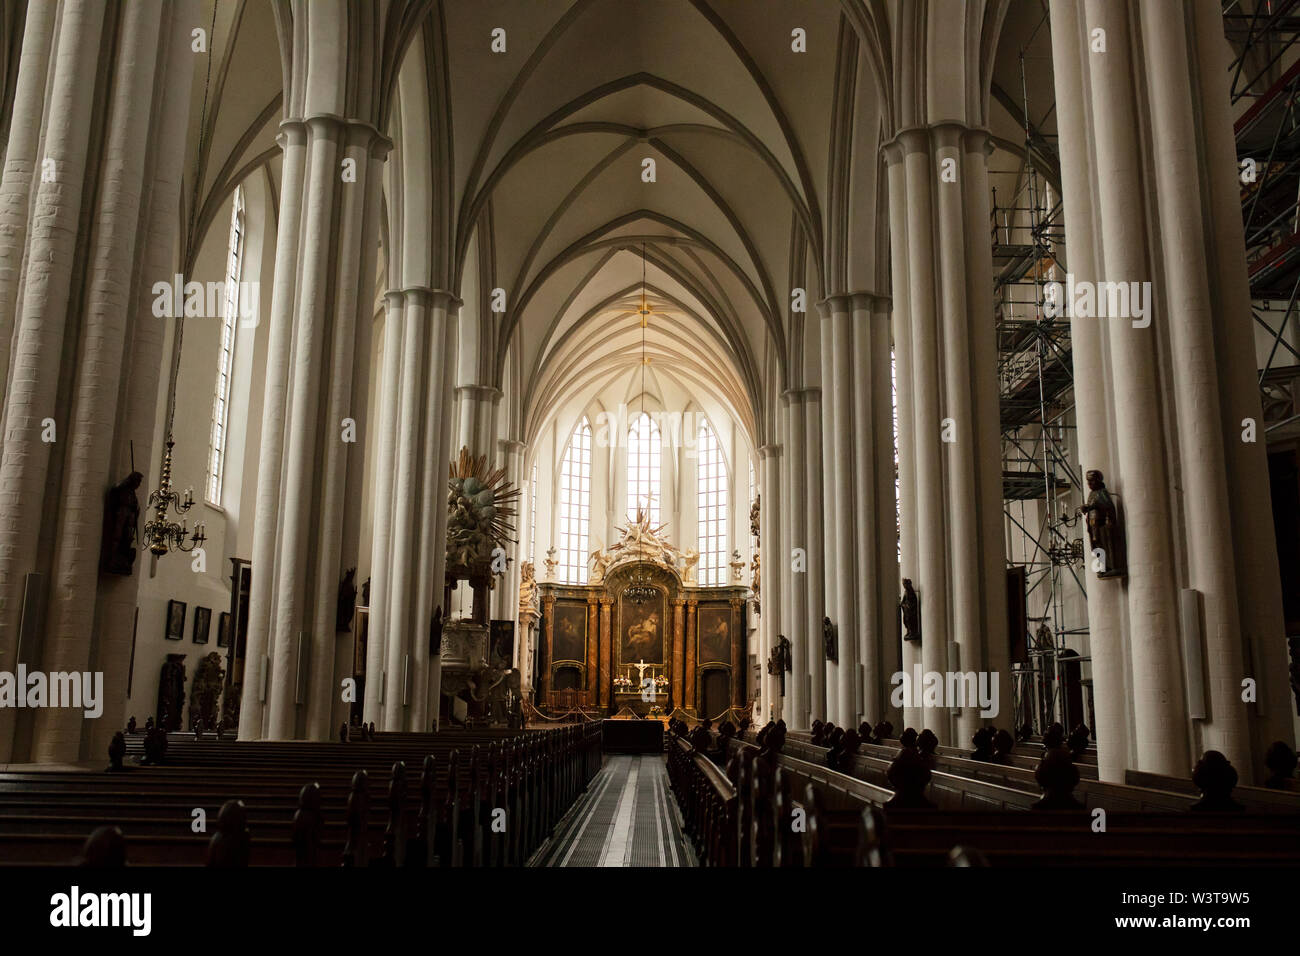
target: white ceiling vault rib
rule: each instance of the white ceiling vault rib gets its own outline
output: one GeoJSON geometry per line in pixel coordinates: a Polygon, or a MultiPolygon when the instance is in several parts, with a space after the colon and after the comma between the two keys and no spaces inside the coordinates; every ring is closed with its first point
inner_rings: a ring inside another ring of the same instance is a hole
{"type": "Polygon", "coordinates": [[[713,403],[732,408],[756,444],[767,429],[763,392],[805,378],[788,365],[810,323],[789,321],[791,287],[808,287],[810,303],[824,294],[825,203],[831,101],[836,37],[843,17],[833,0],[795,0],[779,15],[756,17],[748,4],[731,0],[588,0],[520,3],[436,3],[432,26],[446,69],[430,81],[446,87],[429,98],[454,104],[447,174],[455,192],[443,210],[454,238],[451,289],[458,287],[475,234],[495,252],[494,273],[484,287],[506,290],[506,313],[492,317],[479,302],[479,320],[495,326],[492,384],[500,387],[508,367],[517,367],[517,422],[530,434],[578,388],[593,390],[620,367],[640,359],[623,338],[640,328],[637,304],[643,243],[652,313],[647,344],[653,362],[671,363],[681,385],[705,390],[713,403]],[[817,56],[792,53],[789,34],[799,25],[819,44],[817,56]],[[497,27],[506,30],[506,53],[490,56],[487,39],[497,27]],[[645,159],[655,161],[655,182],[641,181],[645,159]],[[491,235],[485,236],[481,210],[492,203],[491,235]],[[764,356],[775,356],[775,382],[764,356]]]}
{"type": "MultiPolygon", "coordinates": [[[[843,221],[865,205],[855,193],[862,131],[847,127],[842,111],[865,109],[874,128],[889,128],[890,104],[864,105],[862,94],[834,106],[845,69],[864,77],[886,76],[892,42],[879,0],[787,0],[757,15],[750,0],[432,0],[414,4],[376,3],[366,16],[365,40],[386,49],[378,103],[348,103],[348,109],[383,113],[377,124],[394,140],[385,179],[381,274],[391,283],[448,290],[480,326],[473,340],[482,351],[464,372],[507,391],[511,429],[530,431],[541,408],[555,408],[555,371],[563,367],[594,389],[597,378],[569,364],[571,343],[599,344],[604,354],[586,356],[591,366],[631,360],[619,342],[600,333],[634,319],[643,242],[652,297],[651,340],[659,324],[674,337],[654,362],[696,361],[675,373],[745,420],[754,444],[770,439],[769,393],[816,384],[817,317],[791,315],[791,290],[802,287],[810,306],[830,291],[831,262],[856,240],[843,221]],[[845,62],[844,34],[857,36],[857,64],[845,62]],[[808,53],[791,50],[791,30],[807,33],[808,53]],[[506,312],[490,312],[491,291],[505,290],[506,312]],[[506,31],[506,51],[491,52],[493,30],[506,31]],[[655,182],[640,179],[645,158],[656,162],[655,182]]],[[[306,77],[263,68],[266,63],[290,61],[285,25],[312,12],[310,3],[225,1],[218,4],[212,104],[200,185],[187,191],[200,208],[196,233],[210,232],[236,183],[263,167],[278,182],[278,121],[307,107],[306,77]]],[[[346,63],[358,50],[321,51],[346,63]]]]}

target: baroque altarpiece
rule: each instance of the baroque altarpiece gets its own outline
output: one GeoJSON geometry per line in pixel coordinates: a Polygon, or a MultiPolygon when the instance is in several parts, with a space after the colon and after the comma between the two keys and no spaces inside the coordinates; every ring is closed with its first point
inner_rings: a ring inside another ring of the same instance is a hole
{"type": "MultiPolygon", "coordinates": [[[[549,580],[538,583],[542,625],[536,665],[538,703],[555,713],[578,707],[607,716],[669,716],[678,709],[691,717],[717,719],[746,705],[746,607],[749,590],[741,584],[703,587],[696,582],[695,567],[699,557],[694,551],[680,552],[643,514],[624,528],[622,540],[591,555],[592,571],[585,585],[561,584],[549,580]]],[[[550,561],[546,577],[553,578],[554,561],[550,561]]]]}

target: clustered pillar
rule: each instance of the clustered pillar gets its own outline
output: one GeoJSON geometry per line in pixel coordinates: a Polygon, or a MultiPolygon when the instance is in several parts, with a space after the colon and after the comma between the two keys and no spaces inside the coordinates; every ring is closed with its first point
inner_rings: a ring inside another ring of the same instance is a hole
{"type": "Polygon", "coordinates": [[[130,472],[131,451],[150,482],[165,331],[173,320],[152,315],[153,283],[170,280],[176,269],[177,226],[192,68],[188,37],[198,15],[197,3],[148,0],[119,6],[71,1],[28,5],[0,197],[0,335],[5,342],[3,437],[0,480],[0,670],[104,672],[104,710],[96,721],[74,708],[0,709],[0,760],[75,761],[102,751],[122,722],[136,594],[148,556],[139,556],[129,577],[99,573],[105,493],[130,472]]]}
{"type": "Polygon", "coordinates": [[[1067,235],[1074,283],[1151,283],[1146,317],[1072,315],[1081,467],[1101,471],[1125,518],[1128,563],[1124,579],[1088,577],[1091,652],[1097,705],[1099,764],[1102,779],[1120,780],[1126,767],[1183,776],[1202,749],[1219,749],[1248,781],[1256,777],[1268,742],[1289,737],[1284,630],[1271,516],[1264,442],[1248,439],[1248,422],[1263,431],[1227,86],[1227,52],[1218,5],[1157,0],[1139,5],[1053,0],[1051,7],[1067,235]],[[1190,656],[1204,659],[1204,684],[1188,686],[1190,656]]]}
{"type": "MultiPolygon", "coordinates": [[[[890,194],[894,336],[898,375],[899,474],[901,513],[901,577],[911,579],[921,600],[921,646],[904,649],[905,669],[918,662],[925,673],[986,673],[996,686],[1003,721],[1010,713],[1009,648],[1006,621],[1000,434],[994,332],[987,310],[992,302],[992,266],[988,232],[987,132],[953,123],[903,129],[885,148],[890,194]]],[[[936,732],[942,743],[964,743],[983,721],[978,706],[922,698],[917,688],[916,699],[905,702],[904,723],[936,732]]]]}

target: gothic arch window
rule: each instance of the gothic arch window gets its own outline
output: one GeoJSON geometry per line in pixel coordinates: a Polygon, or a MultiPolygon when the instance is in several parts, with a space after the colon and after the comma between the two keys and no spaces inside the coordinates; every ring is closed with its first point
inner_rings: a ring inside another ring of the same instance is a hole
{"type": "Polygon", "coordinates": [[[561,463],[559,495],[559,569],[561,582],[569,584],[585,584],[587,580],[587,567],[590,515],[592,459],[592,430],[585,416],[573,432],[561,463]]]}
{"type": "Polygon", "coordinates": [[[209,504],[220,507],[222,492],[227,443],[228,420],[239,302],[238,288],[241,276],[244,245],[244,205],[242,187],[236,187],[233,198],[222,311],[222,318],[210,438],[210,449],[206,499],[209,504]]]}
{"type": "Polygon", "coordinates": [[[630,520],[635,520],[638,506],[649,500],[650,519],[652,526],[660,523],[660,476],[662,452],[662,441],[659,426],[644,410],[631,425],[628,432],[627,473],[627,512],[630,520]]]}
{"type": "Polygon", "coordinates": [[[698,536],[700,556],[699,569],[699,581],[702,586],[723,586],[727,584],[727,521],[728,503],[726,467],[721,446],[716,433],[706,419],[700,425],[697,444],[697,492],[698,536]]]}

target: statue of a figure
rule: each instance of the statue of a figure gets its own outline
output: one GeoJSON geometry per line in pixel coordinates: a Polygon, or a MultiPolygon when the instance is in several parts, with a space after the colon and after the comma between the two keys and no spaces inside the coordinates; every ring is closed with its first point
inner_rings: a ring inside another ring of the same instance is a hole
{"type": "Polygon", "coordinates": [[[760,536],[761,494],[756,496],[751,506],[750,514],[751,528],[751,535],[757,540],[760,536]]]}
{"type": "Polygon", "coordinates": [[[1090,492],[1085,504],[1077,510],[1077,514],[1086,516],[1091,551],[1095,561],[1100,561],[1102,570],[1097,571],[1097,578],[1122,577],[1125,573],[1122,529],[1114,501],[1105,485],[1103,474],[1097,470],[1089,470],[1085,476],[1090,492]]]}
{"type": "Polygon", "coordinates": [[[551,546],[546,552],[547,556],[544,563],[546,569],[547,581],[555,581],[555,573],[558,566],[558,560],[555,556],[557,552],[555,547],[551,546]]]}
{"type": "Polygon", "coordinates": [[[369,608],[370,604],[370,594],[371,578],[368,577],[362,585],[361,590],[361,606],[369,608]]]}
{"type": "Polygon", "coordinates": [[[526,561],[521,563],[521,576],[518,607],[521,613],[527,610],[536,610],[537,583],[535,579],[534,565],[532,561],[526,561]]]}
{"type": "Polygon", "coordinates": [[[186,680],[184,661],[186,654],[169,654],[161,669],[158,696],[158,726],[165,731],[178,731],[182,725],[182,710],[185,701],[184,684],[186,680]]]}
{"type": "Polygon", "coordinates": [[[696,568],[700,559],[700,553],[696,550],[692,548],[688,548],[683,555],[683,563],[684,567],[683,580],[686,584],[696,584],[696,568]]]}
{"type": "Polygon", "coordinates": [[[903,582],[904,593],[900,602],[904,629],[904,640],[921,641],[921,623],[919,598],[914,589],[911,579],[905,578],[903,582]]]}
{"type": "Polygon", "coordinates": [[[601,549],[598,549],[590,554],[589,561],[592,565],[592,574],[588,583],[595,584],[600,583],[603,579],[606,571],[613,560],[613,555],[601,549]]]}
{"type": "Polygon", "coordinates": [[[128,576],[132,574],[137,551],[136,546],[139,504],[136,492],[143,480],[143,475],[134,470],[118,484],[109,490],[106,496],[101,549],[101,568],[104,572],[128,576]]]}
{"type": "Polygon", "coordinates": [[[357,592],[354,582],[356,567],[347,570],[339,586],[336,616],[336,631],[345,632],[351,630],[351,621],[355,612],[357,592]]]}
{"type": "Polygon", "coordinates": [[[837,640],[834,626],[828,616],[824,616],[822,626],[825,654],[827,660],[834,663],[838,663],[838,651],[837,640]]]}
{"type": "Polygon", "coordinates": [[[779,635],[777,644],[772,648],[768,664],[768,673],[774,676],[779,676],[781,684],[781,696],[785,695],[785,673],[792,670],[791,643],[784,635],[779,635]]]}

